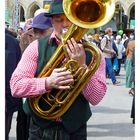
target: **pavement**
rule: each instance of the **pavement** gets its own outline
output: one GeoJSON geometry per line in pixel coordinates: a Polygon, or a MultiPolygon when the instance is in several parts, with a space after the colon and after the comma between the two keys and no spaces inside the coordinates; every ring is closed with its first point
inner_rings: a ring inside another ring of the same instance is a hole
{"type": "MultiPolygon", "coordinates": [[[[125,87],[125,72],[123,67],[122,66],[120,76],[117,76],[117,79],[121,82],[119,86],[113,85],[110,79],[107,79],[107,92],[105,96],[101,102],[98,105],[94,106],[91,105],[92,115],[92,116],[88,122],[88,126],[87,129],[88,133],[88,137],[87,140],[134,140],[135,138],[135,126],[136,125],[132,124],[132,120],[130,117],[131,108],[132,104],[132,95],[129,95],[128,93],[129,89],[125,87]]],[[[15,138],[16,132],[15,133],[16,127],[16,117],[17,113],[15,113],[12,121],[12,125],[10,133],[10,139],[8,140],[16,140],[16,136],[15,138]]]]}
{"type": "Polygon", "coordinates": [[[125,87],[125,72],[123,67],[122,67],[120,75],[120,76],[115,77],[121,82],[120,85],[120,86],[113,85],[110,79],[107,79],[107,92],[105,96],[101,102],[96,106],[95,107],[91,106],[91,109],[93,114],[89,121],[88,122],[88,140],[134,140],[135,138],[134,134],[135,128],[134,124],[132,124],[132,120],[130,117],[131,108],[132,104],[132,95],[129,95],[128,93],[129,89],[125,87]]]}

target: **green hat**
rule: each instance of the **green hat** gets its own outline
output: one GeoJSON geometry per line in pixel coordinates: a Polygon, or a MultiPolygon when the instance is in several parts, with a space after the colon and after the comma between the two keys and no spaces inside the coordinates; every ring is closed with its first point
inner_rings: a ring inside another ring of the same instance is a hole
{"type": "Polygon", "coordinates": [[[51,5],[49,12],[50,13],[45,13],[45,16],[51,16],[64,13],[62,5],[63,1],[64,0],[54,0],[51,5]]]}
{"type": "Polygon", "coordinates": [[[118,33],[118,35],[122,35],[123,34],[123,30],[119,30],[118,33]]]}

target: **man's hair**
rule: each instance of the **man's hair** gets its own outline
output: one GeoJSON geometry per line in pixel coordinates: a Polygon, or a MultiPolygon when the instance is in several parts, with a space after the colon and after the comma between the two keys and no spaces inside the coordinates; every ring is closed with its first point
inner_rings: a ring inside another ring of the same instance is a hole
{"type": "Polygon", "coordinates": [[[109,34],[107,33],[112,32],[112,28],[107,28],[106,27],[105,34],[109,34]]]}
{"type": "Polygon", "coordinates": [[[122,36],[118,35],[116,36],[116,40],[118,40],[122,38],[120,37],[122,36]]]}

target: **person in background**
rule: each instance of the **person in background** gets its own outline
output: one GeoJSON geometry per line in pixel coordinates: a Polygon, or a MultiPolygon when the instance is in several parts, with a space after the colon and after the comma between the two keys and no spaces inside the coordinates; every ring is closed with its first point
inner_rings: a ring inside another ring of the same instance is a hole
{"type": "Polygon", "coordinates": [[[113,66],[114,60],[115,59],[116,59],[118,55],[118,50],[115,42],[113,38],[112,43],[112,47],[115,52],[112,56],[111,61],[113,66]]]}
{"type": "Polygon", "coordinates": [[[130,41],[135,39],[134,33],[130,33],[129,37],[126,37],[126,39],[123,44],[125,48],[126,50],[129,42],[130,41]]]}
{"type": "Polygon", "coordinates": [[[88,36],[87,34],[87,40],[89,43],[93,43],[93,37],[90,33],[88,36]]]}
{"type": "Polygon", "coordinates": [[[18,27],[17,32],[17,38],[20,42],[21,35],[25,32],[24,31],[22,27],[18,27]]]}
{"type": "Polygon", "coordinates": [[[134,33],[131,33],[129,37],[130,40],[134,40],[135,38],[134,33]]]}
{"type": "Polygon", "coordinates": [[[118,52],[117,58],[118,60],[118,70],[116,71],[116,75],[119,75],[121,67],[121,66],[123,55],[125,52],[125,48],[122,42],[121,36],[119,35],[116,36],[116,41],[115,42],[118,52]]]}
{"type": "MultiPolygon", "coordinates": [[[[54,0],[51,6],[50,13],[45,15],[51,17],[52,27],[53,25],[53,31],[51,35],[32,42],[23,53],[21,60],[18,65],[12,76],[11,81],[11,85],[12,95],[19,98],[26,97],[26,98],[35,97],[39,95],[43,95],[48,92],[52,92],[58,90],[66,90],[70,88],[70,84],[73,83],[73,76],[70,71],[65,68],[66,67],[60,68],[54,68],[50,75],[46,77],[38,78],[37,77],[41,70],[48,61],[55,51],[61,42],[62,32],[70,27],[72,24],[67,18],[64,13],[62,6],[62,0],[54,0]]],[[[64,115],[57,119],[51,120],[43,119],[34,114],[30,108],[29,109],[28,98],[24,105],[24,109],[28,115],[30,114],[31,119],[30,123],[29,140],[55,140],[53,139],[60,140],[87,140],[87,122],[92,115],[90,110],[89,101],[93,105],[97,105],[101,101],[104,96],[106,92],[105,64],[104,58],[101,53],[101,62],[98,69],[86,85],[81,93],[76,99],[75,101],[70,107],[64,115]]],[[[74,38],[70,38],[64,46],[67,52],[68,57],[77,61],[80,67],[84,70],[87,66],[88,62],[86,62],[87,58],[86,53],[82,44],[76,42],[74,38]]]]}
{"type": "Polygon", "coordinates": [[[9,22],[5,21],[5,29],[8,29],[10,25],[9,22]]]}
{"type": "Polygon", "coordinates": [[[27,18],[29,19],[26,19],[24,27],[23,26],[24,32],[25,32],[29,30],[31,26],[32,22],[33,19],[31,18],[27,18]]]}
{"type": "Polygon", "coordinates": [[[50,34],[51,34],[52,30],[51,27],[52,27],[51,23],[50,18],[46,18],[44,15],[44,10],[43,13],[41,13],[37,15],[33,18],[33,21],[28,31],[23,34],[22,35],[20,41],[20,47],[23,54],[24,51],[30,43],[37,39],[42,38],[40,37],[46,36],[50,34]]]}
{"type": "MultiPolygon", "coordinates": [[[[20,98],[16,98],[11,95],[10,83],[10,79],[12,74],[16,67],[21,57],[21,53],[19,45],[19,42],[8,32],[11,32],[6,29],[5,32],[5,104],[6,102],[5,109],[5,140],[9,140],[9,134],[11,127],[12,120],[13,116],[13,113],[19,110],[21,110],[20,109],[22,105],[22,99],[20,98]]],[[[17,121],[16,127],[17,126],[19,122],[17,121]]]]}
{"type": "MultiPolygon", "coordinates": [[[[126,50],[129,42],[130,41],[135,39],[134,33],[131,33],[128,38],[127,36],[126,39],[123,44],[125,48],[126,50]]],[[[126,61],[126,56],[127,58],[126,53],[124,53],[123,56],[123,61],[124,65],[126,61]]]]}
{"type": "Polygon", "coordinates": [[[135,48],[133,49],[132,60],[132,68],[131,81],[133,81],[134,83],[134,91],[132,103],[131,112],[132,123],[135,124],[135,52],[135,48]]]}
{"type": "Polygon", "coordinates": [[[104,37],[103,38],[101,41],[101,47],[103,54],[105,58],[106,64],[106,74],[110,76],[108,77],[111,78],[113,85],[118,85],[121,83],[118,81],[117,80],[115,76],[115,73],[114,73],[112,64],[111,59],[113,56],[114,55],[116,55],[116,53],[113,48],[112,46],[113,44],[111,37],[113,32],[112,33],[112,28],[106,28],[104,37]]]}
{"type": "Polygon", "coordinates": [[[100,43],[101,39],[100,41],[100,37],[99,33],[95,33],[97,34],[94,34],[93,39],[93,44],[94,42],[96,46],[101,50],[100,43]]]}
{"type": "Polygon", "coordinates": [[[35,39],[39,39],[40,38],[51,34],[52,30],[51,26],[52,28],[51,20],[48,16],[47,19],[45,15],[44,17],[44,13],[41,13],[39,14],[33,18],[33,22],[31,26],[31,28],[33,28],[34,33],[34,37],[35,39]]]}
{"type": "Polygon", "coordinates": [[[12,26],[9,26],[7,30],[8,30],[11,35],[15,38],[17,38],[17,34],[12,26]]]}
{"type": "Polygon", "coordinates": [[[134,80],[133,82],[131,76],[132,78],[132,58],[133,54],[132,56],[135,46],[135,40],[133,39],[134,40],[129,40],[126,50],[126,60],[125,64],[126,78],[126,88],[132,88],[129,90],[129,94],[135,95],[134,94],[134,80]]]}
{"type": "Polygon", "coordinates": [[[124,35],[123,33],[122,40],[123,45],[124,43],[128,38],[125,33],[124,35]]]}

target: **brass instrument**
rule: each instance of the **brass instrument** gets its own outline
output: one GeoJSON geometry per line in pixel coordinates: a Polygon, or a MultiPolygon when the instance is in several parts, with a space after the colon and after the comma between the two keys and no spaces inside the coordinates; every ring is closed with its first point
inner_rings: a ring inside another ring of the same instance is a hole
{"type": "MultiPolygon", "coordinates": [[[[90,28],[97,28],[107,23],[112,17],[114,13],[115,7],[113,0],[63,0],[63,7],[65,14],[70,21],[75,24],[70,27],[68,31],[63,38],[62,43],[63,44],[60,44],[55,52],[51,58],[38,76],[39,77],[46,77],[50,75],[54,68],[56,68],[62,61],[65,57],[66,52],[63,48],[64,45],[66,41],[72,37],[78,42],[88,30],[90,28]]],[[[88,43],[84,43],[85,50],[91,53],[92,57],[92,58],[86,69],[81,68],[80,69],[76,61],[71,59],[64,63],[63,66],[64,66],[71,71],[74,77],[74,83],[69,90],[60,90],[59,89],[57,93],[47,93],[36,97],[30,98],[29,99],[29,104],[34,113],[40,117],[45,119],[52,120],[60,117],[66,112],[87,83],[99,67],[101,57],[100,54],[100,50],[95,46],[88,43]],[[40,102],[44,102],[42,103],[46,105],[45,109],[41,107],[40,102]]]]}

